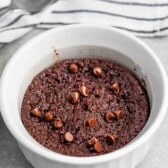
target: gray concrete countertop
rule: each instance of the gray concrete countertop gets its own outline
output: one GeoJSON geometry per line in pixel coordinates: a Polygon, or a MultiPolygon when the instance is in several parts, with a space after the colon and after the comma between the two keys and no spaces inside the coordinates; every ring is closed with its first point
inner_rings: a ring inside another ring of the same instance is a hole
{"type": "MultiPolygon", "coordinates": [[[[24,157],[20,150],[19,149],[15,140],[11,135],[5,125],[0,115],[0,168],[33,168],[24,157]]],[[[167,160],[168,152],[168,112],[167,115],[159,129],[158,133],[156,136],[157,141],[155,145],[150,151],[145,158],[137,167],[138,168],[168,168],[168,158],[167,160]]],[[[0,73],[1,73],[5,65],[15,51],[20,47],[26,42],[37,34],[41,33],[43,31],[41,30],[34,30],[30,32],[30,33],[18,40],[1,48],[0,49],[0,73]]],[[[166,70],[166,71],[168,75],[168,37],[163,37],[161,38],[141,38],[142,42],[143,41],[151,47],[156,53],[160,59],[166,70]]]]}

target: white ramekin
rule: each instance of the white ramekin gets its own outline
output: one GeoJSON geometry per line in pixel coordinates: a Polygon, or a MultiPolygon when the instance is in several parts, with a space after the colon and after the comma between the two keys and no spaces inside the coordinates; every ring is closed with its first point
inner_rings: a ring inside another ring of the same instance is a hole
{"type": "Polygon", "coordinates": [[[136,38],[129,34],[113,28],[108,27],[85,25],[74,25],[62,28],[50,30],[34,38],[24,45],[13,56],[6,66],[1,77],[0,90],[0,100],[1,114],[9,130],[17,141],[20,148],[27,159],[36,168],[53,168],[57,167],[64,168],[86,168],[102,168],[106,167],[125,168],[133,168],[143,159],[147,152],[153,144],[155,134],[165,115],[168,104],[168,83],[166,74],[164,69],[156,55],[146,45],[136,38]],[[52,152],[39,144],[28,134],[21,121],[20,114],[20,109],[24,93],[28,85],[32,79],[38,72],[54,63],[56,61],[67,58],[82,58],[84,57],[93,57],[105,59],[111,59],[127,67],[140,77],[138,78],[144,81],[148,92],[151,108],[149,120],[144,128],[136,138],[127,145],[120,149],[104,155],[91,157],[75,157],[67,156],[57,153],[52,152]],[[59,55],[57,56],[53,54],[53,48],[56,48],[59,55]]]}

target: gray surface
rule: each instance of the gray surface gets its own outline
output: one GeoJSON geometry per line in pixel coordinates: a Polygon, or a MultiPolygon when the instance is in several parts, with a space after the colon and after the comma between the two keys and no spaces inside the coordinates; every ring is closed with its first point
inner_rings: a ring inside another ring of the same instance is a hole
{"type": "MultiPolygon", "coordinates": [[[[23,155],[20,151],[15,140],[14,139],[10,134],[0,116],[0,168],[32,168],[32,167],[25,159],[23,155]]],[[[168,112],[167,115],[160,128],[156,137],[157,141],[156,145],[154,146],[153,147],[145,158],[137,167],[138,168],[168,168],[168,158],[167,160],[168,152],[168,112]]],[[[41,32],[40,30],[36,30],[29,33],[29,34],[22,38],[8,45],[7,45],[2,48],[0,48],[0,71],[1,73],[5,65],[13,53],[23,44],[29,39],[31,39],[35,35],[41,32]]],[[[166,69],[168,75],[168,37],[164,37],[162,38],[151,38],[147,39],[143,38],[142,40],[146,43],[156,52],[160,59],[166,69]]]]}

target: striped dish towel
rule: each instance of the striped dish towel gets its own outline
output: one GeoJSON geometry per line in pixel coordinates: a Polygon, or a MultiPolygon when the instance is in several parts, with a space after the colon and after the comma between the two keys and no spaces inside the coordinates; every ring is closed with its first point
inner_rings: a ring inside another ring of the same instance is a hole
{"type": "MultiPolygon", "coordinates": [[[[96,25],[97,24],[111,26],[133,33],[134,35],[148,37],[159,36],[163,36],[168,34],[168,0],[57,0],[56,2],[41,12],[36,14],[31,14],[25,11],[13,12],[7,12],[0,16],[0,45],[12,42],[14,40],[24,35],[34,28],[39,29],[46,29],[73,24],[82,23],[92,24],[96,25]]],[[[4,8],[2,1],[7,2],[7,0],[0,0],[0,5],[4,8]]],[[[1,14],[2,9],[1,7],[0,12],[1,14]]]]}

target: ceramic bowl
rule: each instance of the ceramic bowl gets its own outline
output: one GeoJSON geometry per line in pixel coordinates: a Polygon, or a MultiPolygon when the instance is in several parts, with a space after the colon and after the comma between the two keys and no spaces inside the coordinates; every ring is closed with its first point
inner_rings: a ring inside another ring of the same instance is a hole
{"type": "Polygon", "coordinates": [[[53,29],[45,32],[32,39],[21,47],[12,57],[6,66],[1,77],[0,88],[0,102],[1,114],[6,125],[11,133],[17,141],[21,150],[29,162],[36,168],[53,168],[57,167],[62,168],[108,168],[112,167],[119,168],[134,168],[144,157],[150,148],[156,138],[154,136],[165,115],[168,104],[168,83],[166,74],[164,69],[158,58],[153,51],[137,38],[125,32],[109,27],[85,25],[73,25],[61,28],[53,29]],[[89,157],[78,157],[66,156],[49,150],[38,143],[29,135],[22,123],[21,118],[21,105],[24,94],[33,77],[46,67],[48,67],[57,61],[69,58],[85,58],[88,57],[112,60],[126,67],[135,73],[139,79],[144,81],[149,97],[151,109],[149,118],[144,128],[135,139],[125,146],[113,152],[99,156],[89,157]],[[53,54],[53,47],[57,50],[58,56],[53,54]]]}

